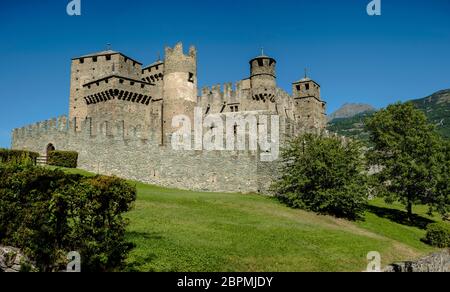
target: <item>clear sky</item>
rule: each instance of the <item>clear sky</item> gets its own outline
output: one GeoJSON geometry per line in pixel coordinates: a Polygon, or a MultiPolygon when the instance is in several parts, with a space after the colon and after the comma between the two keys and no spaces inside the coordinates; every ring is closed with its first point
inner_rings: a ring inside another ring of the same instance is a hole
{"type": "Polygon", "coordinates": [[[346,102],[362,102],[381,107],[396,101],[423,97],[441,89],[450,88],[450,0],[382,0],[382,15],[374,17],[367,16],[366,7],[370,0],[228,0],[206,1],[100,0],[82,0],[82,16],[71,17],[66,14],[66,6],[70,0],[6,0],[0,2],[0,147],[10,147],[11,129],[68,113],[70,58],[105,49],[108,42],[113,48],[146,64],[153,62],[166,46],[181,41],[187,46],[195,44],[199,52],[199,86],[238,81],[249,76],[248,60],[260,53],[260,47],[265,47],[265,53],[278,61],[277,73],[279,86],[291,93],[291,82],[302,78],[305,66],[310,68],[310,76],[322,85],[322,96],[328,103],[328,112],[332,112],[346,102]]]}

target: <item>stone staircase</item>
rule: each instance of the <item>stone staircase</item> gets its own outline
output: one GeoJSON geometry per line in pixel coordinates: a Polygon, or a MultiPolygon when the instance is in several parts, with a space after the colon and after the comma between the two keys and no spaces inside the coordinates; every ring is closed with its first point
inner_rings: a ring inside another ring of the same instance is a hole
{"type": "Polygon", "coordinates": [[[47,156],[40,156],[36,158],[36,165],[47,165],[48,159],[47,161],[47,156]]]}

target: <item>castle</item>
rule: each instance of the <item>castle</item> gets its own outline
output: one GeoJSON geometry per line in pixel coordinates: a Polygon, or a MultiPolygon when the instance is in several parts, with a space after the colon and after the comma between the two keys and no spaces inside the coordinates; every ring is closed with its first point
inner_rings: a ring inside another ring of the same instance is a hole
{"type": "Polygon", "coordinates": [[[173,118],[181,114],[193,118],[194,108],[201,108],[204,115],[230,115],[235,114],[279,115],[281,142],[305,132],[320,131],[326,127],[325,103],[321,98],[319,84],[307,77],[293,83],[292,96],[276,85],[276,60],[263,54],[250,60],[250,77],[237,82],[234,87],[231,83],[203,88],[199,95],[197,83],[197,50],[192,46],[186,55],[180,42],[173,48],[166,48],[164,59],[145,67],[139,62],[119,52],[108,50],[72,59],[71,68],[70,99],[69,117],[64,116],[14,130],[12,136],[12,148],[35,151],[45,156],[48,150],[70,150],[79,152],[79,167],[86,170],[164,186],[196,190],[235,192],[265,192],[276,174],[277,162],[265,162],[260,159],[257,151],[177,151],[170,146],[171,136],[175,130],[172,125],[173,118]]]}

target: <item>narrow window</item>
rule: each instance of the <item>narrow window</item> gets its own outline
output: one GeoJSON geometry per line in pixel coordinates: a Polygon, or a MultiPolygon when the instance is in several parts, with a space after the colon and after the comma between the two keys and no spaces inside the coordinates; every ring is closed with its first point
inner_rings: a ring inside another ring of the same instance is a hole
{"type": "Polygon", "coordinates": [[[299,92],[301,90],[301,86],[299,85],[296,86],[296,87],[299,92]]]}
{"type": "Polygon", "coordinates": [[[111,60],[111,55],[106,55],[106,60],[109,61],[111,60]]]}
{"type": "Polygon", "coordinates": [[[264,67],[263,59],[258,59],[258,66],[262,67],[263,65],[264,67]]]}
{"type": "Polygon", "coordinates": [[[93,62],[97,62],[97,57],[93,57],[93,62]]]}
{"type": "Polygon", "coordinates": [[[122,80],[121,78],[119,81],[120,84],[123,84],[124,82],[123,78],[122,80]]]}
{"type": "Polygon", "coordinates": [[[83,64],[84,62],[84,58],[80,58],[79,62],[80,60],[80,64],[83,64]]]}
{"type": "Polygon", "coordinates": [[[189,77],[188,82],[194,83],[194,74],[190,72],[189,73],[189,77]]]}
{"type": "Polygon", "coordinates": [[[308,90],[310,89],[310,87],[308,83],[306,84],[305,85],[305,89],[308,90]]]}
{"type": "Polygon", "coordinates": [[[130,82],[130,85],[134,85],[136,83],[134,82],[130,82]]]}
{"type": "Polygon", "coordinates": [[[234,112],[234,106],[231,106],[230,108],[231,112],[234,112]]]}

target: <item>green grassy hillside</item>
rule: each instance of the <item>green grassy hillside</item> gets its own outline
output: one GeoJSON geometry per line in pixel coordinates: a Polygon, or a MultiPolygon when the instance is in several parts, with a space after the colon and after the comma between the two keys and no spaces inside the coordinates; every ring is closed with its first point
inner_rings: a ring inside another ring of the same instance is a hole
{"type": "Polygon", "coordinates": [[[413,259],[434,250],[420,241],[425,232],[422,228],[434,218],[426,218],[424,207],[414,210],[424,216],[418,217],[414,226],[405,225],[405,214],[398,205],[387,206],[380,200],[373,201],[364,221],[356,223],[289,208],[281,204],[273,198],[255,195],[192,192],[163,188],[137,183],[138,197],[134,210],[127,215],[130,220],[127,236],[136,246],[127,261],[129,271],[363,271],[367,265],[366,256],[369,251],[380,251],[383,265],[399,260],[413,259]]]}
{"type": "Polygon", "coordinates": [[[364,120],[372,115],[373,115],[374,111],[369,111],[367,112],[360,113],[352,117],[344,118],[340,118],[334,119],[328,123],[327,129],[332,132],[344,136],[357,139],[364,141],[368,141],[369,137],[369,133],[365,131],[364,126],[364,120]]]}
{"type": "Polygon", "coordinates": [[[417,108],[421,110],[426,114],[429,121],[436,125],[439,132],[445,137],[450,138],[450,89],[448,90],[443,90],[425,98],[411,101],[416,105],[417,108]]]}

